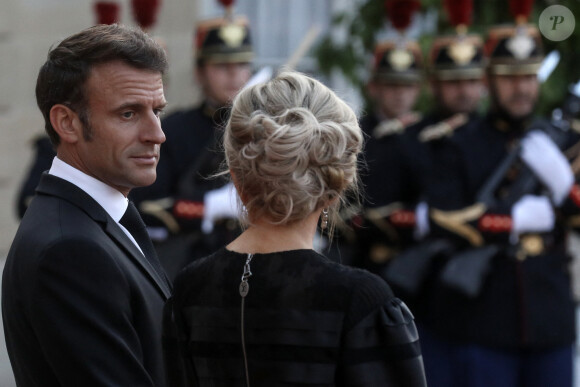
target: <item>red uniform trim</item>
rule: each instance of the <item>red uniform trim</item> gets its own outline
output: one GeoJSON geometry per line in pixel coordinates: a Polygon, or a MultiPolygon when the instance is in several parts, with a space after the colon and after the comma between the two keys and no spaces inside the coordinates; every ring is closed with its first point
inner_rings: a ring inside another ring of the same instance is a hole
{"type": "Polygon", "coordinates": [[[391,214],[389,218],[392,224],[397,227],[414,227],[416,223],[416,219],[414,211],[404,210],[398,210],[391,214]]]}
{"type": "Polygon", "coordinates": [[[485,232],[498,233],[510,232],[512,227],[512,220],[509,215],[493,214],[486,214],[480,218],[478,223],[478,227],[481,231],[485,232]]]}
{"type": "Polygon", "coordinates": [[[574,184],[571,189],[569,195],[570,198],[577,207],[580,207],[580,187],[578,184],[574,184]]]}
{"type": "Polygon", "coordinates": [[[203,202],[198,202],[186,200],[177,200],[173,208],[173,212],[176,217],[180,218],[189,219],[193,219],[202,218],[204,214],[204,207],[203,202]]]}

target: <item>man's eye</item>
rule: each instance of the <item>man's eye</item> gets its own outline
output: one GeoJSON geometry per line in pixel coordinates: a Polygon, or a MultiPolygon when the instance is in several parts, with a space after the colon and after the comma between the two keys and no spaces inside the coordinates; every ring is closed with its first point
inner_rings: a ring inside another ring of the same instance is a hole
{"type": "Polygon", "coordinates": [[[134,112],[130,111],[129,111],[122,113],[123,118],[129,119],[133,117],[134,116],[134,112]]]}
{"type": "Polygon", "coordinates": [[[164,111],[163,109],[155,109],[154,112],[157,117],[161,117],[163,115],[164,111]]]}

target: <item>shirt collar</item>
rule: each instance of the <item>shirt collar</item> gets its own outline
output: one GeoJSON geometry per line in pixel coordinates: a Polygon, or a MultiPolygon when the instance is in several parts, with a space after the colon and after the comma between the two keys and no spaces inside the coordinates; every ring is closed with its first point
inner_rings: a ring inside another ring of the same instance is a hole
{"type": "Polygon", "coordinates": [[[56,157],[53,160],[49,173],[50,174],[63,179],[75,185],[94,199],[110,215],[112,219],[118,222],[124,214],[128,205],[128,199],[122,193],[106,184],[90,176],[61,160],[56,157]]]}

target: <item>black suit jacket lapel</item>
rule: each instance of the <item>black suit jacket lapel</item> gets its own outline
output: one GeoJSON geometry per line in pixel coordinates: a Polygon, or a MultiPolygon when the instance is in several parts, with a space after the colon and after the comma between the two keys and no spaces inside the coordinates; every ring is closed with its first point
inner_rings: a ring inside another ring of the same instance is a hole
{"type": "Polygon", "coordinates": [[[156,270],[142,253],[128,237],[115,221],[109,217],[109,221],[105,224],[105,230],[111,237],[124,247],[137,262],[141,266],[145,269],[151,278],[161,290],[166,299],[170,296],[171,292],[167,278],[165,273],[160,273],[156,270]]]}
{"type": "Polygon", "coordinates": [[[171,292],[169,283],[164,273],[158,273],[119,226],[93,198],[75,185],[63,179],[44,173],[37,189],[37,193],[50,195],[59,197],[82,209],[85,213],[95,221],[101,224],[104,230],[111,238],[125,249],[128,256],[138,264],[146,272],[148,276],[166,299],[170,296],[171,292]]]}

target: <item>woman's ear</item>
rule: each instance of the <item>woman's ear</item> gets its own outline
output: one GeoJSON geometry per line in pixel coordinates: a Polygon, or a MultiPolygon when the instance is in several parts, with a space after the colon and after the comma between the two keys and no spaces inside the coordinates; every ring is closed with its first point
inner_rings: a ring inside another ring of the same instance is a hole
{"type": "Polygon", "coordinates": [[[62,142],[71,143],[76,143],[82,135],[83,126],[77,114],[72,109],[62,104],[55,104],[50,111],[50,121],[54,129],[58,134],[62,142]]]}

